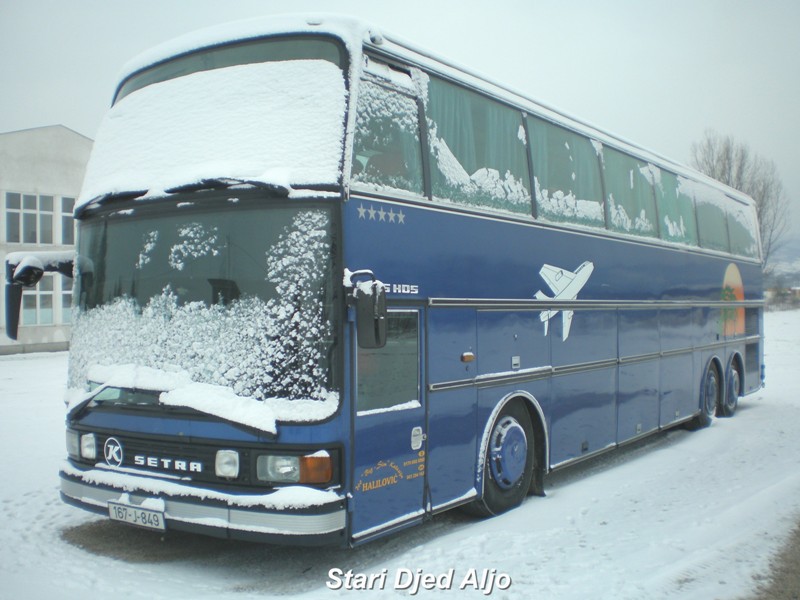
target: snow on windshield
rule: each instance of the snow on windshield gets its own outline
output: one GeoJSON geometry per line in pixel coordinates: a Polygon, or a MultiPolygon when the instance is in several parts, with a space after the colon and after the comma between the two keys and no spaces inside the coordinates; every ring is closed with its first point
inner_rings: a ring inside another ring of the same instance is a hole
{"type": "MultiPolygon", "coordinates": [[[[190,407],[272,432],[275,420],[310,421],[327,418],[338,408],[339,392],[328,390],[329,370],[328,358],[333,332],[324,290],[330,286],[330,246],[328,213],[320,210],[300,210],[262,256],[266,281],[276,290],[269,299],[248,294],[211,303],[196,300],[182,301],[178,288],[167,282],[159,292],[142,301],[125,294],[75,314],[72,339],[69,388],[87,391],[90,382],[125,387],[133,381],[137,389],[161,390],[161,403],[190,407]]],[[[177,242],[161,252],[172,271],[183,272],[186,257],[207,258],[220,254],[217,243],[219,233],[192,222],[178,231],[177,242]]],[[[135,247],[130,255],[136,266],[149,264],[159,236],[147,235],[142,253],[135,247]]]]}
{"type": "Polygon", "coordinates": [[[330,62],[322,60],[291,60],[241,65],[201,72],[147,86],[125,97],[110,109],[101,125],[87,171],[78,207],[103,194],[130,191],[146,191],[151,195],[157,195],[170,188],[210,178],[237,178],[273,182],[276,173],[293,185],[338,183],[343,147],[346,91],[343,72],[330,62]]]}

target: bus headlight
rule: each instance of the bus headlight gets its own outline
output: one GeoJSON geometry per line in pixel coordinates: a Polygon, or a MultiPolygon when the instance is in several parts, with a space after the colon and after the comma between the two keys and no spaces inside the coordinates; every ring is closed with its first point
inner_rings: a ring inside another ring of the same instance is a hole
{"type": "Polygon", "coordinates": [[[85,434],[80,436],[80,455],[83,459],[90,460],[95,460],[97,456],[97,448],[95,434],[85,434]]]}
{"type": "Polygon", "coordinates": [[[68,457],[74,459],[79,459],[80,455],[80,436],[78,432],[67,428],[66,433],[66,446],[68,457]]]}
{"type": "Polygon", "coordinates": [[[218,477],[229,479],[235,479],[239,474],[239,453],[234,450],[218,450],[216,454],[215,465],[215,472],[218,477]]]}
{"type": "Polygon", "coordinates": [[[257,458],[256,472],[258,480],[276,483],[289,483],[318,484],[330,482],[333,474],[333,467],[330,454],[323,450],[310,455],[262,455],[257,458]]]}

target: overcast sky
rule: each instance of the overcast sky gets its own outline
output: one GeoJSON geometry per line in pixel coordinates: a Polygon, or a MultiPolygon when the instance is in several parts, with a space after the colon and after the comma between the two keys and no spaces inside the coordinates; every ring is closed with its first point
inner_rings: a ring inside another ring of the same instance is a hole
{"type": "Polygon", "coordinates": [[[135,0],[0,0],[0,132],[61,123],[93,139],[123,64],[143,50],[177,35],[221,22],[275,13],[317,11],[336,12],[360,17],[546,103],[681,162],[689,161],[690,146],[710,128],[749,143],[754,151],[775,161],[794,208],[793,231],[800,238],[800,34],[800,3],[796,0],[430,0],[135,0]]]}

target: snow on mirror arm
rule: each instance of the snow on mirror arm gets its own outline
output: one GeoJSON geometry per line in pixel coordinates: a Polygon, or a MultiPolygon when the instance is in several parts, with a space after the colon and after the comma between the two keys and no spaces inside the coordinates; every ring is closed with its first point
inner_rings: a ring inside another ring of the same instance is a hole
{"type": "Polygon", "coordinates": [[[345,268],[344,279],[344,287],[351,290],[347,300],[356,307],[356,328],[359,347],[368,349],[385,347],[387,339],[387,319],[386,288],[385,284],[377,279],[371,270],[359,270],[352,272],[345,268]],[[369,281],[356,281],[362,278],[369,278],[369,281]]]}
{"type": "Polygon", "coordinates": [[[17,340],[23,288],[33,288],[38,284],[45,272],[58,272],[67,277],[72,278],[75,254],[71,250],[62,252],[16,252],[8,254],[5,259],[5,273],[6,277],[5,294],[5,324],[7,336],[13,340],[17,340]]]}

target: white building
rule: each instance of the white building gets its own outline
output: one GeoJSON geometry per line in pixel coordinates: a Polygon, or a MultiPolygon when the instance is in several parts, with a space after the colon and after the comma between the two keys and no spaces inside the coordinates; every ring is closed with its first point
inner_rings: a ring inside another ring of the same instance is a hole
{"type": "MultiPolygon", "coordinates": [[[[71,250],[75,245],[75,228],[72,216],[75,200],[79,194],[93,141],[61,125],[56,125],[0,134],[0,262],[11,252],[30,250],[71,250]]],[[[46,274],[36,289],[24,292],[17,343],[7,338],[5,331],[5,293],[0,293],[0,354],[63,349],[68,345],[70,329],[71,280],[58,274],[46,274]]],[[[3,285],[6,279],[3,267],[3,285]]]]}

